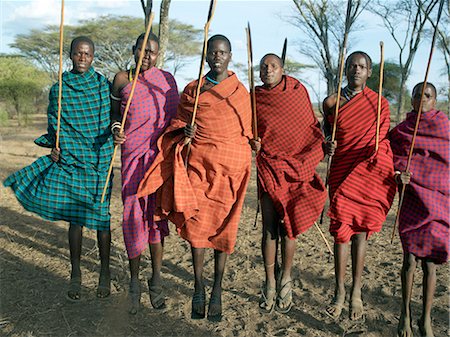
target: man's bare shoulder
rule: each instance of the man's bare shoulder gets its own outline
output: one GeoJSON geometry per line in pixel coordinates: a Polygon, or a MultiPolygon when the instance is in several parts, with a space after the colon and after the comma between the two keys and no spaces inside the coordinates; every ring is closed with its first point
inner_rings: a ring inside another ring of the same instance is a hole
{"type": "Polygon", "coordinates": [[[129,82],[128,76],[128,72],[126,71],[120,71],[115,75],[112,88],[112,92],[116,94],[118,94],[122,88],[126,86],[129,82]]]}
{"type": "Polygon", "coordinates": [[[325,98],[323,102],[323,110],[327,115],[331,113],[331,109],[334,107],[335,107],[337,99],[337,94],[335,93],[325,98]]]}

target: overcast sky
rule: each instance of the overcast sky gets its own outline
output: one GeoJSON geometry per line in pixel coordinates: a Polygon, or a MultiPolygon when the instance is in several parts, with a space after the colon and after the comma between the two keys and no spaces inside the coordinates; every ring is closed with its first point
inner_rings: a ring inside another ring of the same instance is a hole
{"type": "MultiPolygon", "coordinates": [[[[240,1],[218,0],[214,18],[210,30],[210,34],[221,33],[230,38],[233,48],[233,61],[247,65],[247,59],[245,29],[248,20],[251,25],[255,64],[265,53],[272,52],[280,54],[284,38],[288,37],[288,57],[305,64],[313,63],[298,53],[296,45],[301,34],[297,28],[288,23],[288,19],[294,12],[293,1],[281,0],[274,1],[254,0],[240,1]]],[[[15,34],[28,32],[31,28],[42,28],[48,24],[60,25],[60,0],[35,0],[31,1],[11,0],[0,0],[1,35],[0,40],[0,53],[15,53],[8,45],[13,42],[15,34]]],[[[108,14],[144,17],[139,0],[65,0],[65,24],[74,25],[78,20],[92,18],[108,14]]],[[[350,35],[351,45],[349,52],[356,50],[366,51],[377,64],[379,61],[379,42],[383,41],[385,45],[385,60],[398,61],[398,50],[390,36],[382,26],[376,16],[367,13],[360,17],[360,23],[364,23],[364,29],[360,32],[350,35]]],[[[197,28],[203,29],[209,5],[209,0],[188,1],[182,0],[172,0],[170,10],[170,18],[191,24],[197,28]]],[[[425,42],[420,46],[408,84],[410,90],[416,82],[423,81],[431,43],[425,42]]],[[[437,49],[434,56],[428,81],[432,82],[439,87],[447,86],[443,73],[444,65],[443,57],[437,49]]],[[[176,78],[180,89],[184,87],[188,81],[198,76],[199,59],[181,71],[176,78]]],[[[318,71],[314,70],[305,73],[306,77],[314,83],[315,89],[321,91],[321,99],[324,98],[326,86],[318,71]]],[[[160,1],[154,1],[155,21],[159,22],[159,11],[160,1]]],[[[247,83],[247,78],[242,78],[243,83],[247,83]]],[[[346,1],[342,1],[344,11],[346,1]]]]}

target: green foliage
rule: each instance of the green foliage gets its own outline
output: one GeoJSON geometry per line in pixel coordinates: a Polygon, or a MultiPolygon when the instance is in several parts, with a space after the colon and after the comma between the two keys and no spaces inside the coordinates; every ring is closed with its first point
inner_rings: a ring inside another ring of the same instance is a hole
{"type": "Polygon", "coordinates": [[[16,56],[0,56],[0,96],[2,101],[6,106],[10,118],[14,117],[18,119],[19,123],[23,122],[27,123],[28,119],[29,113],[33,112],[34,106],[36,101],[39,96],[43,95],[50,82],[48,75],[43,71],[38,69],[31,63],[24,58],[16,56]]]}
{"type": "MultiPolygon", "coordinates": [[[[94,67],[110,78],[118,71],[127,69],[133,61],[131,49],[136,39],[143,31],[143,19],[127,16],[109,16],[80,21],[77,26],[64,26],[64,61],[65,69],[70,69],[69,49],[71,40],[77,36],[84,35],[89,37],[94,41],[96,50],[95,52],[94,67]]],[[[18,49],[21,53],[34,61],[44,70],[50,73],[52,80],[56,82],[59,65],[59,26],[48,26],[41,30],[36,29],[27,34],[17,35],[11,47],[18,49]]],[[[166,58],[170,71],[175,72],[185,65],[190,57],[199,54],[201,45],[200,40],[202,30],[196,29],[190,25],[174,20],[170,22],[169,41],[166,58]]],[[[158,32],[158,25],[153,26],[154,31],[158,32]]]]}
{"type": "MultiPolygon", "coordinates": [[[[383,95],[391,104],[395,104],[399,102],[397,102],[398,94],[401,89],[401,70],[400,66],[396,63],[390,62],[384,62],[383,89],[383,95]]],[[[380,64],[373,64],[372,69],[372,73],[371,77],[367,81],[367,86],[373,90],[377,92],[379,88],[380,68],[380,64]]],[[[405,101],[408,102],[408,93],[404,92],[405,101]]]]}

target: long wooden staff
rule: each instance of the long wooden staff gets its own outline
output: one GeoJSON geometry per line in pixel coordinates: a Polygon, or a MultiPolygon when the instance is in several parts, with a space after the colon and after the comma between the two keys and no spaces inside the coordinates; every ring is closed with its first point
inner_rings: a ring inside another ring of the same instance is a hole
{"type": "Polygon", "coordinates": [[[380,41],[380,51],[381,57],[380,61],[379,78],[378,102],[377,109],[377,119],[376,132],[376,136],[375,153],[377,153],[379,145],[380,122],[381,117],[381,113],[382,91],[383,86],[384,68],[384,45],[382,41],[380,41]]]}
{"type": "Polygon", "coordinates": [[[253,60],[252,45],[250,25],[248,21],[248,25],[246,29],[247,41],[248,63],[248,73],[249,87],[251,99],[251,104],[253,120],[253,137],[256,141],[258,139],[257,120],[256,104],[256,100],[254,82],[253,60]]]}
{"type": "MultiPolygon", "coordinates": [[[[211,22],[213,17],[216,4],[216,0],[211,0],[208,15],[207,21],[204,28],[204,37],[202,54],[199,71],[198,80],[195,97],[192,117],[190,125],[194,127],[198,104],[200,91],[202,84],[202,79],[207,50],[208,33],[211,22]]],[[[190,143],[191,139],[188,138],[186,141],[188,141],[185,163],[186,168],[188,163],[188,158],[190,151],[190,143]]]]}
{"type": "MultiPolygon", "coordinates": [[[[120,133],[122,133],[126,122],[127,114],[129,110],[132,100],[139,75],[142,64],[142,61],[145,54],[146,46],[151,29],[154,16],[154,13],[151,13],[142,44],[141,50],[139,56],[135,74],[130,92],[125,108],[122,118],[122,121],[120,129],[120,133]]],[[[101,199],[101,203],[103,203],[112,171],[113,165],[114,160],[117,152],[117,149],[119,145],[115,145],[114,150],[111,161],[103,191],[101,199]]]]}
{"type": "Polygon", "coordinates": [[[61,0],[61,16],[60,29],[59,40],[60,38],[59,45],[59,65],[58,80],[59,84],[58,95],[58,100],[57,123],[56,138],[55,147],[57,149],[59,149],[60,127],[61,121],[62,99],[62,84],[63,62],[63,46],[64,14],[64,0],[61,0]]]}
{"type": "MultiPolygon", "coordinates": [[[[409,171],[413,152],[414,147],[417,134],[422,111],[423,105],[423,99],[425,90],[427,86],[427,81],[429,72],[435,44],[436,39],[438,30],[438,26],[442,12],[443,6],[445,0],[441,0],[440,2],[436,24],[434,30],[427,67],[421,93],[421,96],[418,110],[417,115],[415,127],[412,138],[411,143],[410,149],[406,166],[405,171],[409,171]]],[[[395,236],[396,228],[399,222],[400,213],[403,202],[406,186],[407,185],[403,184],[399,196],[399,203],[395,221],[391,237],[391,244],[395,236]]]]}
{"type": "MultiPolygon", "coordinates": [[[[334,117],[334,121],[332,131],[332,136],[331,141],[334,142],[335,140],[337,126],[338,120],[340,103],[341,93],[341,89],[343,77],[344,67],[345,62],[346,48],[348,33],[348,27],[350,23],[350,17],[352,4],[352,0],[348,0],[347,5],[347,9],[345,25],[345,30],[343,44],[340,56],[340,63],[339,78],[337,92],[336,103],[334,117]]],[[[332,160],[332,156],[328,156],[325,184],[326,188],[328,188],[329,182],[329,177],[331,164],[332,160]]],[[[325,206],[322,211],[319,224],[323,224],[323,220],[325,211],[325,206]]]]}

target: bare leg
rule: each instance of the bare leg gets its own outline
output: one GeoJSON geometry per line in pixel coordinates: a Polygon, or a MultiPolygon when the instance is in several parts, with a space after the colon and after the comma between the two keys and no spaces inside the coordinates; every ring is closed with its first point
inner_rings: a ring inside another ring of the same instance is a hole
{"type": "Polygon", "coordinates": [[[414,280],[414,273],[417,265],[416,258],[413,254],[408,253],[404,253],[403,258],[403,264],[401,272],[402,293],[402,297],[401,314],[397,331],[399,337],[412,337],[413,333],[411,315],[411,299],[412,291],[414,280]]]}
{"type": "Polygon", "coordinates": [[[97,231],[97,237],[99,249],[99,253],[101,262],[101,267],[98,286],[97,291],[97,297],[102,298],[108,297],[110,294],[110,279],[111,281],[110,272],[110,254],[111,238],[111,234],[110,230],[106,230],[102,231],[97,231]]]}
{"type": "Polygon", "coordinates": [[[263,225],[263,232],[261,245],[266,278],[266,293],[265,295],[267,298],[269,290],[274,290],[274,294],[276,291],[276,281],[275,268],[277,260],[277,249],[279,237],[278,232],[278,217],[268,194],[264,193],[261,198],[263,225]]]}
{"type": "Polygon", "coordinates": [[[131,302],[130,305],[129,313],[135,315],[139,309],[141,294],[141,290],[139,278],[140,267],[140,263],[141,255],[136,257],[129,260],[130,275],[129,296],[131,302]]]}
{"type": "Polygon", "coordinates": [[[326,309],[326,313],[334,319],[338,319],[342,311],[342,308],[344,304],[346,292],[345,291],[345,277],[348,258],[349,252],[349,243],[334,243],[334,253],[335,275],[335,288],[334,297],[332,303],[326,309]]]}
{"type": "Polygon", "coordinates": [[[214,268],[215,272],[214,277],[214,282],[208,309],[208,319],[215,321],[220,321],[222,317],[222,303],[221,299],[222,291],[222,283],[225,266],[228,255],[224,251],[214,250],[214,257],[215,263],[214,268]]]}
{"type": "Polygon", "coordinates": [[[436,264],[429,260],[423,260],[422,263],[423,273],[424,271],[423,280],[423,310],[422,315],[419,321],[419,329],[422,336],[427,337],[432,337],[434,336],[432,328],[431,319],[431,312],[433,299],[435,291],[436,283],[436,264]]]}
{"type": "Polygon", "coordinates": [[[152,277],[148,283],[150,298],[152,305],[155,309],[163,309],[165,306],[165,300],[161,283],[161,272],[163,252],[163,247],[164,243],[163,240],[160,243],[150,244],[150,249],[152,265],[152,277]]]}
{"type": "Polygon", "coordinates": [[[363,317],[364,313],[363,304],[361,296],[362,280],[362,275],[364,268],[364,264],[367,247],[366,233],[361,233],[353,235],[352,240],[351,254],[352,256],[352,276],[353,280],[352,287],[350,302],[350,308],[349,312],[351,320],[357,320],[363,317]]]}
{"type": "Polygon", "coordinates": [[[194,277],[195,281],[194,286],[194,293],[192,301],[192,309],[191,318],[195,319],[204,318],[205,316],[205,292],[203,278],[203,274],[204,258],[205,248],[197,248],[191,247],[192,257],[193,257],[194,277]]]}
{"type": "Polygon", "coordinates": [[[284,228],[280,228],[280,232],[282,233],[281,245],[282,265],[282,275],[279,286],[280,287],[278,295],[277,304],[277,309],[282,312],[285,313],[289,311],[292,305],[292,278],[291,273],[296,246],[296,241],[289,239],[285,232],[284,228]]]}
{"type": "Polygon", "coordinates": [[[75,300],[80,299],[81,283],[81,270],[80,266],[82,243],[82,232],[83,230],[81,226],[70,224],[68,235],[69,247],[70,251],[71,269],[71,279],[69,289],[67,294],[70,299],[75,300]]]}

